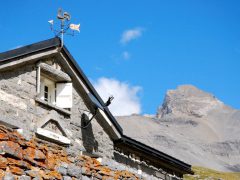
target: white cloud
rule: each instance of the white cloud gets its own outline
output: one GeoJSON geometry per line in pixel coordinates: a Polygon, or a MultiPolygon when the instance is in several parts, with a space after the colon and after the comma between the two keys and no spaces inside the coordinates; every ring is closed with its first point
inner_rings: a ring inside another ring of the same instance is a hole
{"type": "Polygon", "coordinates": [[[131,55],[128,51],[124,51],[122,54],[123,59],[128,60],[131,56],[131,55]]]}
{"type": "Polygon", "coordinates": [[[97,81],[93,83],[97,91],[105,102],[107,101],[108,97],[112,95],[114,96],[114,100],[112,102],[109,107],[110,111],[116,116],[130,115],[135,113],[136,114],[140,114],[141,112],[141,107],[140,100],[138,96],[138,94],[141,89],[141,87],[137,86],[132,86],[125,82],[121,82],[115,79],[108,78],[102,77],[97,80],[97,81]]]}
{"type": "Polygon", "coordinates": [[[125,44],[129,42],[142,36],[143,28],[133,28],[135,29],[130,29],[123,32],[120,42],[123,44],[125,44]]]}

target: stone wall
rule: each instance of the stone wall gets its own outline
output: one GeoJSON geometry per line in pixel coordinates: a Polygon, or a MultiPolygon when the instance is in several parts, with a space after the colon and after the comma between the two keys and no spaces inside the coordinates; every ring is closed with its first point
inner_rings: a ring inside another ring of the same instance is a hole
{"type": "Polygon", "coordinates": [[[10,124],[22,129],[23,129],[23,135],[28,139],[32,137],[38,128],[39,128],[48,120],[53,119],[57,121],[64,130],[67,136],[72,141],[68,151],[74,153],[77,151],[87,151],[91,153],[110,158],[113,157],[113,143],[109,136],[99,124],[95,118],[87,129],[81,129],[81,121],[82,113],[88,113],[90,117],[91,115],[83,100],[73,83],[73,106],[71,110],[71,115],[66,114],[45,104],[39,103],[36,101],[37,91],[36,82],[37,84],[37,72],[35,64],[28,64],[28,65],[15,68],[4,72],[0,72],[0,106],[1,122],[10,124]]]}
{"type": "Polygon", "coordinates": [[[1,120],[10,124],[18,126],[24,129],[32,129],[34,121],[36,116],[40,117],[36,110],[35,103],[34,99],[36,90],[36,74],[35,69],[30,64],[29,66],[25,66],[17,69],[13,69],[5,72],[0,72],[0,94],[1,92],[0,101],[0,106],[1,120]]]}
{"type": "Polygon", "coordinates": [[[47,142],[34,138],[28,141],[24,139],[25,138],[15,131],[4,126],[0,125],[0,179],[7,180],[32,180],[30,179],[39,180],[78,180],[82,179],[85,180],[96,179],[94,180],[101,179],[109,180],[118,179],[128,179],[134,180],[141,179],[136,175],[124,170],[121,171],[112,169],[106,166],[104,166],[97,160],[93,158],[86,156],[79,155],[73,156],[67,152],[65,148],[61,146],[47,142]]]}

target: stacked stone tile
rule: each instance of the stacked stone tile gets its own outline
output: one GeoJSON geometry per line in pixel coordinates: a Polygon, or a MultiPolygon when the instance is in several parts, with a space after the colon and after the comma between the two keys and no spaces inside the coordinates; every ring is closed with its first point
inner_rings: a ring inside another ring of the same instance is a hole
{"type": "Polygon", "coordinates": [[[117,179],[140,179],[138,176],[127,171],[123,171],[113,170],[107,167],[100,164],[96,159],[86,156],[71,157],[66,151],[64,147],[60,146],[40,140],[36,138],[30,139],[32,140],[27,140],[17,132],[4,126],[0,125],[0,179],[7,180],[32,180],[30,179],[39,180],[55,180],[88,179],[104,179],[108,180],[117,179]]]}

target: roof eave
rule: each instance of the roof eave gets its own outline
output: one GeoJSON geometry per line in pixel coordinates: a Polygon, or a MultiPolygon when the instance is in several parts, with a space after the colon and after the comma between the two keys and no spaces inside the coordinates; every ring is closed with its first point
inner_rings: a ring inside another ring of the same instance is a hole
{"type": "Polygon", "coordinates": [[[179,168],[180,170],[186,174],[194,174],[194,173],[191,169],[191,165],[188,164],[171,156],[164,153],[151,147],[144,144],[131,138],[127,136],[123,135],[120,140],[115,141],[115,143],[123,143],[132,145],[139,149],[140,149],[144,152],[148,154],[152,154],[159,158],[160,160],[164,160],[165,161],[170,163],[168,164],[172,164],[175,168],[179,168]]]}

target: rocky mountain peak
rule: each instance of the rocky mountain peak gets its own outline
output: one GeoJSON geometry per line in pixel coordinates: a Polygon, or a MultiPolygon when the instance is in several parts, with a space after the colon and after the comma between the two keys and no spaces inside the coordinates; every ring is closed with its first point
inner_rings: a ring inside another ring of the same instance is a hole
{"type": "Polygon", "coordinates": [[[220,101],[214,96],[199,89],[192,85],[182,85],[177,87],[177,89],[167,91],[167,92],[165,96],[163,104],[158,108],[157,117],[159,118],[171,115],[178,116],[192,116],[197,117],[199,118],[207,115],[209,111],[220,107],[224,104],[220,101]]]}
{"type": "Polygon", "coordinates": [[[117,117],[117,120],[124,130],[123,133],[128,136],[159,150],[182,160],[195,166],[199,166],[206,167],[222,171],[229,171],[240,172],[240,165],[239,161],[240,157],[240,153],[239,149],[240,145],[240,140],[239,136],[240,132],[240,111],[232,108],[225,105],[211,94],[205,92],[191,85],[184,85],[176,88],[176,89],[167,91],[163,104],[158,108],[158,119],[149,115],[137,115],[133,116],[117,117]]]}

